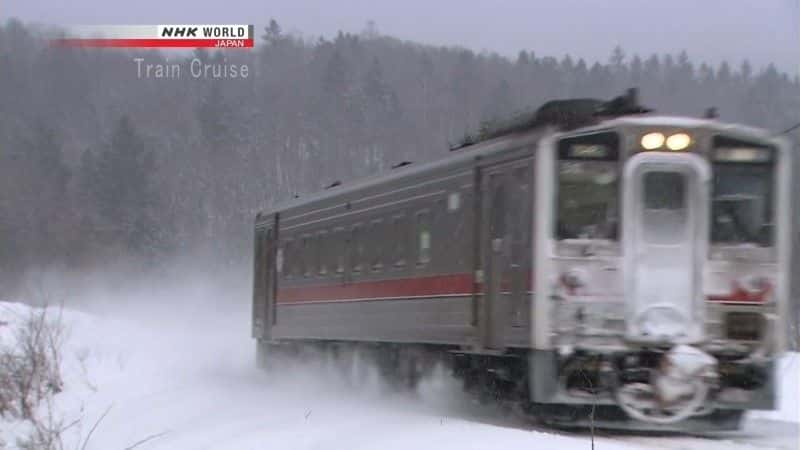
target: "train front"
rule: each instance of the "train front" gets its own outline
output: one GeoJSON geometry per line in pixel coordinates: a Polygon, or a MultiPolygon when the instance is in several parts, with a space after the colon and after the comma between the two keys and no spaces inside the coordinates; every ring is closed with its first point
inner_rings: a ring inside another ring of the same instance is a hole
{"type": "Polygon", "coordinates": [[[534,298],[534,354],[531,373],[532,399],[541,404],[598,405],[627,427],[686,430],[736,428],[745,409],[772,409],[776,404],[775,361],[784,348],[788,302],[789,228],[789,167],[787,146],[762,131],[713,121],[659,116],[630,116],[556,136],[539,156],[537,210],[554,212],[537,216],[536,280],[548,280],[534,298]]]}

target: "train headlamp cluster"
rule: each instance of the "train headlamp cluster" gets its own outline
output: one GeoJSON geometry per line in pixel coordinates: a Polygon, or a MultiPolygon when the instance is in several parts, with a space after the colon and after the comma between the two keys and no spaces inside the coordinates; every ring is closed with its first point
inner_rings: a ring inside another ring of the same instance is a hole
{"type": "Polygon", "coordinates": [[[641,147],[647,150],[657,150],[666,147],[666,149],[674,151],[679,151],[687,149],[692,144],[692,139],[690,135],[682,132],[676,133],[666,136],[660,132],[650,132],[642,136],[640,140],[641,147]]]}

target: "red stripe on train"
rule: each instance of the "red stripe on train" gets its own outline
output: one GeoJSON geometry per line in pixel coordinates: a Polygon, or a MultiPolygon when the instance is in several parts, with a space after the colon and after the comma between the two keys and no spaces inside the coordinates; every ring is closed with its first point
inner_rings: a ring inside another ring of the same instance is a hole
{"type": "Polygon", "coordinates": [[[752,292],[748,291],[740,286],[739,284],[734,282],[730,293],[722,295],[708,295],[707,300],[715,302],[744,303],[765,303],[772,291],[772,286],[769,285],[758,291],[752,292]]]}
{"type": "MultiPolygon", "coordinates": [[[[481,292],[483,287],[476,285],[472,275],[467,273],[447,275],[374,281],[345,284],[287,288],[279,289],[277,293],[277,303],[313,302],[318,301],[350,301],[370,299],[416,297],[432,297],[450,295],[471,295],[475,292],[481,292]]],[[[771,292],[771,288],[758,292],[749,292],[737,286],[728,294],[707,295],[707,301],[726,303],[748,303],[755,304],[764,303],[771,292]]],[[[501,284],[501,290],[509,290],[510,284],[505,280],[501,284]]],[[[526,287],[529,292],[532,288],[532,280],[528,278],[526,287]]]]}
{"type": "Polygon", "coordinates": [[[363,282],[348,284],[287,288],[279,289],[277,293],[277,303],[285,303],[315,301],[346,301],[393,297],[411,297],[455,295],[471,295],[475,289],[473,276],[469,274],[453,274],[448,275],[363,282]]]}

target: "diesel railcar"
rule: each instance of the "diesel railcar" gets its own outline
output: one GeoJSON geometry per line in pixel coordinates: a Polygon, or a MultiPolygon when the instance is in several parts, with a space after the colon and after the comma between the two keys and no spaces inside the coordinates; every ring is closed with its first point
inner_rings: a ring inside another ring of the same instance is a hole
{"type": "Polygon", "coordinates": [[[790,144],[765,131],[715,120],[657,115],[638,105],[633,92],[608,102],[589,100],[554,101],[503,126],[492,127],[435,162],[400,167],[377,177],[332,187],[319,194],[294,200],[256,216],[252,331],[260,362],[268,362],[272,351],[317,346],[368,350],[389,375],[401,373],[408,379],[417,379],[433,359],[447,362],[468,390],[522,406],[527,412],[555,425],[597,426],[681,431],[736,428],[747,409],[771,409],[776,405],[775,361],[787,345],[790,250],[790,144]]]}

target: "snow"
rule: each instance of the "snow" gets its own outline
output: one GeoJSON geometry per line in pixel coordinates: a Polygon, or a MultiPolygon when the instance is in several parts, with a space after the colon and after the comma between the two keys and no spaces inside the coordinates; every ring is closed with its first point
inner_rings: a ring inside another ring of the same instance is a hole
{"type": "Polygon", "coordinates": [[[797,388],[800,383],[800,353],[794,352],[786,354],[782,357],[777,365],[776,372],[776,377],[779,383],[778,400],[778,406],[776,410],[772,411],[758,411],[748,414],[752,418],[756,418],[789,422],[800,423],[800,390],[797,388]]]}
{"type": "MultiPolygon", "coordinates": [[[[491,407],[478,406],[460,392],[457,383],[442,373],[424,382],[416,395],[390,392],[373,376],[366,387],[356,388],[323,361],[314,363],[293,363],[276,373],[265,373],[254,368],[253,343],[249,337],[247,304],[234,308],[224,305],[234,297],[211,295],[219,300],[199,306],[169,306],[161,300],[138,305],[148,313],[136,312],[136,303],[128,300],[129,310],[112,315],[98,308],[92,315],[65,308],[62,318],[68,329],[63,365],[65,391],[55,397],[55,411],[67,422],[82,417],[82,424],[65,433],[66,448],[78,448],[94,423],[107,412],[90,439],[87,449],[123,449],[150,437],[136,449],[362,449],[468,449],[501,448],[505,450],[540,448],[584,449],[590,446],[589,434],[568,435],[542,430],[503,415],[491,407]]],[[[669,447],[674,444],[682,448],[707,447],[707,441],[684,437],[679,441],[598,437],[596,447],[605,450],[669,447]]],[[[794,395],[778,412],[759,416],[771,419],[797,421],[797,354],[783,360],[783,395],[794,395]]],[[[9,322],[0,328],[0,344],[6,343],[15,324],[29,312],[29,308],[19,303],[0,303],[0,320],[9,322]]],[[[0,421],[0,438],[10,444],[27,429],[22,423],[0,421]]],[[[729,448],[734,442],[723,439],[716,448],[729,448]]],[[[790,448],[779,442],[775,448],[790,448]]]]}

